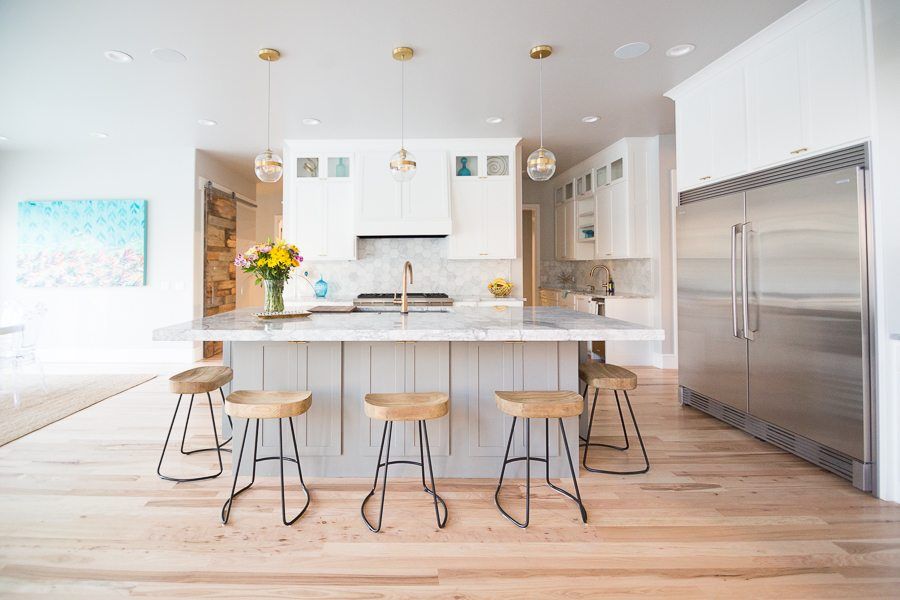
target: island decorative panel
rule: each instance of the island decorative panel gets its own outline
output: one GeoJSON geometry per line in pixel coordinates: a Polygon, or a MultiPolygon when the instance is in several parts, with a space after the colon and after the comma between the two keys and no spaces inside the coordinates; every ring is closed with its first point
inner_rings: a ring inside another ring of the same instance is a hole
{"type": "Polygon", "coordinates": [[[144,286],[146,279],[146,240],[147,204],[145,200],[74,200],[70,201],[22,201],[18,206],[17,284],[28,287],[93,287],[144,286]]]}

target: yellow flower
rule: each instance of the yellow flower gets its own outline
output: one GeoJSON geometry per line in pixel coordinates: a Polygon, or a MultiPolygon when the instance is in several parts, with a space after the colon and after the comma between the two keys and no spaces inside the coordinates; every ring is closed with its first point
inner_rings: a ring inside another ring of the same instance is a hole
{"type": "Polygon", "coordinates": [[[266,259],[264,258],[260,258],[257,262],[257,266],[262,266],[266,263],[266,259]]]}

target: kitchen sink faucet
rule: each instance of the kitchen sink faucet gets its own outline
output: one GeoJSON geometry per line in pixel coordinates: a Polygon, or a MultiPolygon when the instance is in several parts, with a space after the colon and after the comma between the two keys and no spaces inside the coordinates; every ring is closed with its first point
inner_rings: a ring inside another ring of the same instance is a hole
{"type": "MultiPolygon", "coordinates": [[[[601,268],[605,270],[607,276],[605,283],[601,285],[607,295],[609,295],[610,289],[611,272],[610,272],[609,268],[602,264],[598,264],[593,266],[589,274],[589,279],[594,277],[596,272],[601,268]]],[[[588,289],[593,292],[595,288],[592,284],[588,284],[588,289]]]]}
{"type": "Polygon", "coordinates": [[[402,284],[402,288],[401,307],[400,312],[403,314],[408,314],[409,310],[408,303],[407,285],[413,283],[413,269],[410,261],[407,260],[404,265],[403,269],[402,284]]]}

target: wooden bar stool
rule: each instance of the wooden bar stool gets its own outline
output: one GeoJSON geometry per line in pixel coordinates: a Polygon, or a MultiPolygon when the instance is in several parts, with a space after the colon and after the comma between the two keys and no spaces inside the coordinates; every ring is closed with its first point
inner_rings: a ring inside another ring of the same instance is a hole
{"type": "Polygon", "coordinates": [[[545,481],[549,487],[577,503],[583,523],[587,523],[587,514],[580,496],[576,475],[562,418],[578,416],[583,412],[584,406],[583,398],[573,391],[496,391],[495,396],[496,404],[501,411],[513,417],[510,433],[498,484],[494,497],[495,504],[505,518],[521,528],[527,528],[530,518],[530,465],[532,461],[545,462],[545,481]],[[526,509],[524,522],[520,522],[510,515],[501,505],[499,497],[507,464],[526,460],[526,509]],[[552,417],[558,419],[559,429],[564,442],[565,450],[573,481],[575,495],[551,483],[549,476],[550,457],[549,444],[549,421],[552,417]],[[531,457],[530,422],[532,418],[545,419],[545,458],[531,457]],[[509,458],[510,451],[518,418],[525,418],[526,457],[509,458]]]}
{"type": "Polygon", "coordinates": [[[233,377],[232,369],[224,366],[205,366],[191,369],[172,376],[169,380],[170,391],[179,395],[175,410],[173,414],[158,464],[157,471],[158,476],[165,480],[177,482],[198,481],[218,477],[223,471],[221,452],[231,450],[223,450],[222,446],[229,442],[231,438],[219,443],[217,434],[216,421],[211,399],[210,392],[219,389],[224,404],[225,397],[222,387],[230,382],[233,377]],[[191,395],[190,401],[185,422],[180,451],[185,455],[189,455],[200,452],[216,451],[218,455],[219,469],[215,474],[189,478],[177,478],[162,474],[161,469],[170,437],[178,412],[182,398],[186,393],[191,395]],[[195,394],[206,393],[208,401],[215,443],[215,447],[186,450],[184,445],[195,394]]]}
{"type": "Polygon", "coordinates": [[[385,421],[373,487],[361,504],[361,516],[367,527],[373,532],[381,531],[389,465],[408,464],[420,467],[423,490],[433,497],[436,520],[439,528],[443,528],[447,522],[448,512],[445,502],[436,492],[426,421],[443,417],[449,413],[449,398],[446,394],[438,392],[400,393],[366,394],[364,404],[365,413],[369,418],[385,421]],[[405,460],[390,460],[390,449],[393,424],[397,421],[416,421],[419,434],[420,462],[405,460]],[[377,525],[373,525],[365,515],[366,502],[375,494],[379,473],[384,466],[380,508],[377,525]],[[431,488],[425,483],[425,454],[427,456],[431,488]],[[443,520],[440,515],[439,504],[443,509],[443,520]],[[386,458],[382,463],[383,452],[386,458]]]}
{"type": "Polygon", "coordinates": [[[237,460],[233,463],[234,477],[229,499],[224,504],[221,512],[222,524],[227,524],[234,499],[253,485],[255,481],[257,463],[268,460],[279,460],[282,518],[284,525],[291,525],[304,514],[310,503],[310,493],[303,479],[297,443],[292,418],[306,413],[310,408],[313,394],[309,391],[241,391],[230,393],[225,402],[225,412],[232,417],[247,419],[237,460]],[[306,503],[300,512],[290,520],[287,519],[285,499],[284,461],[292,462],[297,465],[300,484],[306,496],[306,503]],[[278,419],[279,433],[279,456],[257,458],[260,420],[278,419]],[[242,457],[246,446],[247,433],[251,420],[255,420],[253,451],[252,473],[251,482],[236,492],[242,457]],[[283,441],[283,422],[286,418],[288,422],[295,454],[294,458],[284,456],[283,441]]]}
{"type": "Polygon", "coordinates": [[[586,470],[596,473],[626,475],[647,473],[650,466],[646,450],[627,391],[637,388],[637,378],[636,374],[620,366],[596,361],[584,361],[579,366],[579,378],[585,382],[583,397],[586,401],[588,388],[593,387],[595,391],[589,419],[587,434],[585,438],[580,438],[585,447],[582,464],[586,470]],[[588,453],[591,446],[605,447],[620,451],[627,451],[630,446],[618,392],[623,391],[627,405],[642,451],[645,465],[642,469],[627,471],[620,471],[592,468],[587,465],[588,453]],[[601,389],[614,391],[619,416],[625,443],[621,446],[590,441],[593,421],[599,393],[601,389]]]}

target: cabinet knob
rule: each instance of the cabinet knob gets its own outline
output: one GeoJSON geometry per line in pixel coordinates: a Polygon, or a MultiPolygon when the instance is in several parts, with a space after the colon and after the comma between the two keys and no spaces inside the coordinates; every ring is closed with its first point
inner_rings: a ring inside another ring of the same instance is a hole
{"type": "Polygon", "coordinates": [[[808,147],[801,147],[790,152],[790,154],[795,155],[808,151],[808,147]]]}

